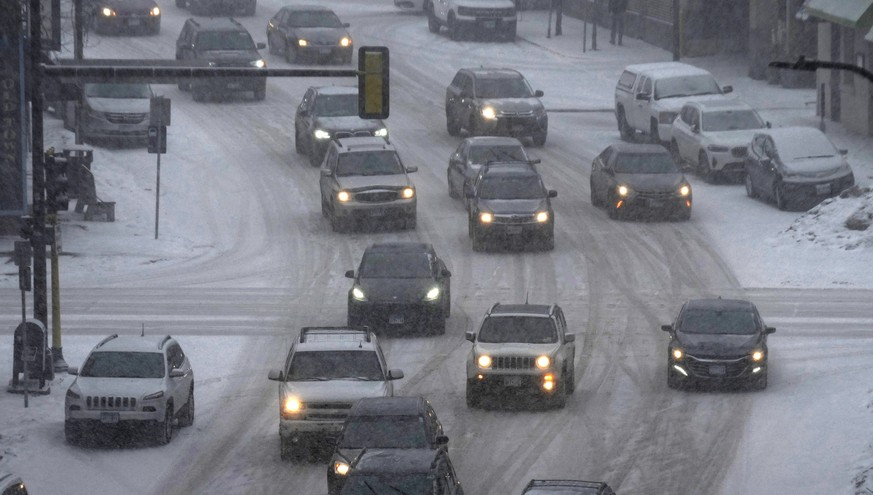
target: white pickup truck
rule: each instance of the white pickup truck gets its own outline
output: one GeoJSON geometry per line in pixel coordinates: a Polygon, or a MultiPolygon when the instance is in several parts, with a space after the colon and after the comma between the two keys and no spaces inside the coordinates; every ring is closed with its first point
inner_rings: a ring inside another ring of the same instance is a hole
{"type": "Polygon", "coordinates": [[[428,27],[431,33],[439,33],[441,26],[447,27],[451,40],[460,40],[463,36],[469,34],[478,39],[483,34],[489,33],[501,36],[509,41],[513,41],[516,36],[517,19],[515,4],[510,0],[425,0],[424,8],[428,17],[428,27]]]}
{"type": "Polygon", "coordinates": [[[672,124],[683,105],[689,101],[726,98],[726,94],[732,92],[732,86],[721,87],[708,71],[681,62],[661,62],[627,66],[618,81],[615,91],[615,113],[621,138],[628,141],[637,130],[649,135],[652,142],[659,143],[669,143],[672,135],[672,124]]]}

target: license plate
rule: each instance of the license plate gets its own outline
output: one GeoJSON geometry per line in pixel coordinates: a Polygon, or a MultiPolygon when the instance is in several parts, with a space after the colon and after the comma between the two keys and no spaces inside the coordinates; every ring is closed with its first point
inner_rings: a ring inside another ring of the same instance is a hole
{"type": "Polygon", "coordinates": [[[507,233],[512,235],[516,235],[521,234],[522,230],[522,226],[511,226],[507,227],[507,233]]]}
{"type": "Polygon", "coordinates": [[[135,19],[129,19],[128,21],[128,25],[131,26],[138,26],[141,24],[141,20],[139,19],[133,18],[135,19]]]}
{"type": "Polygon", "coordinates": [[[509,377],[504,377],[504,385],[508,387],[519,387],[522,385],[522,381],[520,376],[507,376],[509,377]]]}
{"type": "Polygon", "coordinates": [[[404,323],[405,320],[403,315],[401,314],[393,314],[389,316],[389,324],[395,325],[399,325],[404,323]]]}
{"type": "Polygon", "coordinates": [[[726,372],[726,370],[725,365],[710,365],[709,367],[709,371],[710,375],[717,376],[724,376],[726,372]]]}
{"type": "Polygon", "coordinates": [[[488,29],[492,29],[496,28],[496,21],[494,20],[487,20],[483,21],[483,27],[488,29]]]}
{"type": "Polygon", "coordinates": [[[101,413],[101,418],[100,416],[101,423],[112,424],[119,422],[119,413],[101,413]]]}
{"type": "Polygon", "coordinates": [[[374,210],[370,212],[369,211],[369,216],[374,217],[381,217],[385,216],[385,211],[381,210],[374,210]]]}
{"type": "Polygon", "coordinates": [[[832,184],[829,183],[825,184],[820,184],[816,185],[816,193],[822,195],[831,193],[831,185],[832,184]]]}
{"type": "Polygon", "coordinates": [[[647,202],[647,206],[651,208],[661,208],[665,205],[662,201],[654,200],[648,200],[647,202]]]}

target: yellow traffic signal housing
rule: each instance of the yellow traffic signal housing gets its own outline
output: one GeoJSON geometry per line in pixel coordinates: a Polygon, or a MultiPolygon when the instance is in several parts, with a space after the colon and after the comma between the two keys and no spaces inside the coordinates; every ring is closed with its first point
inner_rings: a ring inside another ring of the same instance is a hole
{"type": "Polygon", "coordinates": [[[389,115],[389,52],[387,47],[381,46],[361,46],[358,52],[358,100],[359,116],[364,119],[387,119],[389,115]]]}

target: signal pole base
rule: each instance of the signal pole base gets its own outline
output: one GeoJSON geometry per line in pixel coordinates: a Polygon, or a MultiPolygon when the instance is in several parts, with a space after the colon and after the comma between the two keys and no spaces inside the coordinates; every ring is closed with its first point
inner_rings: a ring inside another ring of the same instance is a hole
{"type": "Polygon", "coordinates": [[[63,356],[61,347],[53,347],[51,348],[53,359],[53,368],[55,372],[67,372],[69,367],[65,360],[63,356]]]}

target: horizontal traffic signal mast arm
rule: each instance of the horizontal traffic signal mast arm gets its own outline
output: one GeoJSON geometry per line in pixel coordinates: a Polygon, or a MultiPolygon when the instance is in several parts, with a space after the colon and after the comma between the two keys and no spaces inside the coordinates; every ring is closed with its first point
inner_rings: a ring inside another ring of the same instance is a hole
{"type": "Polygon", "coordinates": [[[843,62],[839,62],[815,60],[807,60],[801,56],[795,63],[779,61],[770,62],[769,66],[774,68],[795,70],[808,71],[813,71],[821,69],[846,70],[857,74],[865,78],[873,84],[873,72],[853,64],[843,62]]]}

